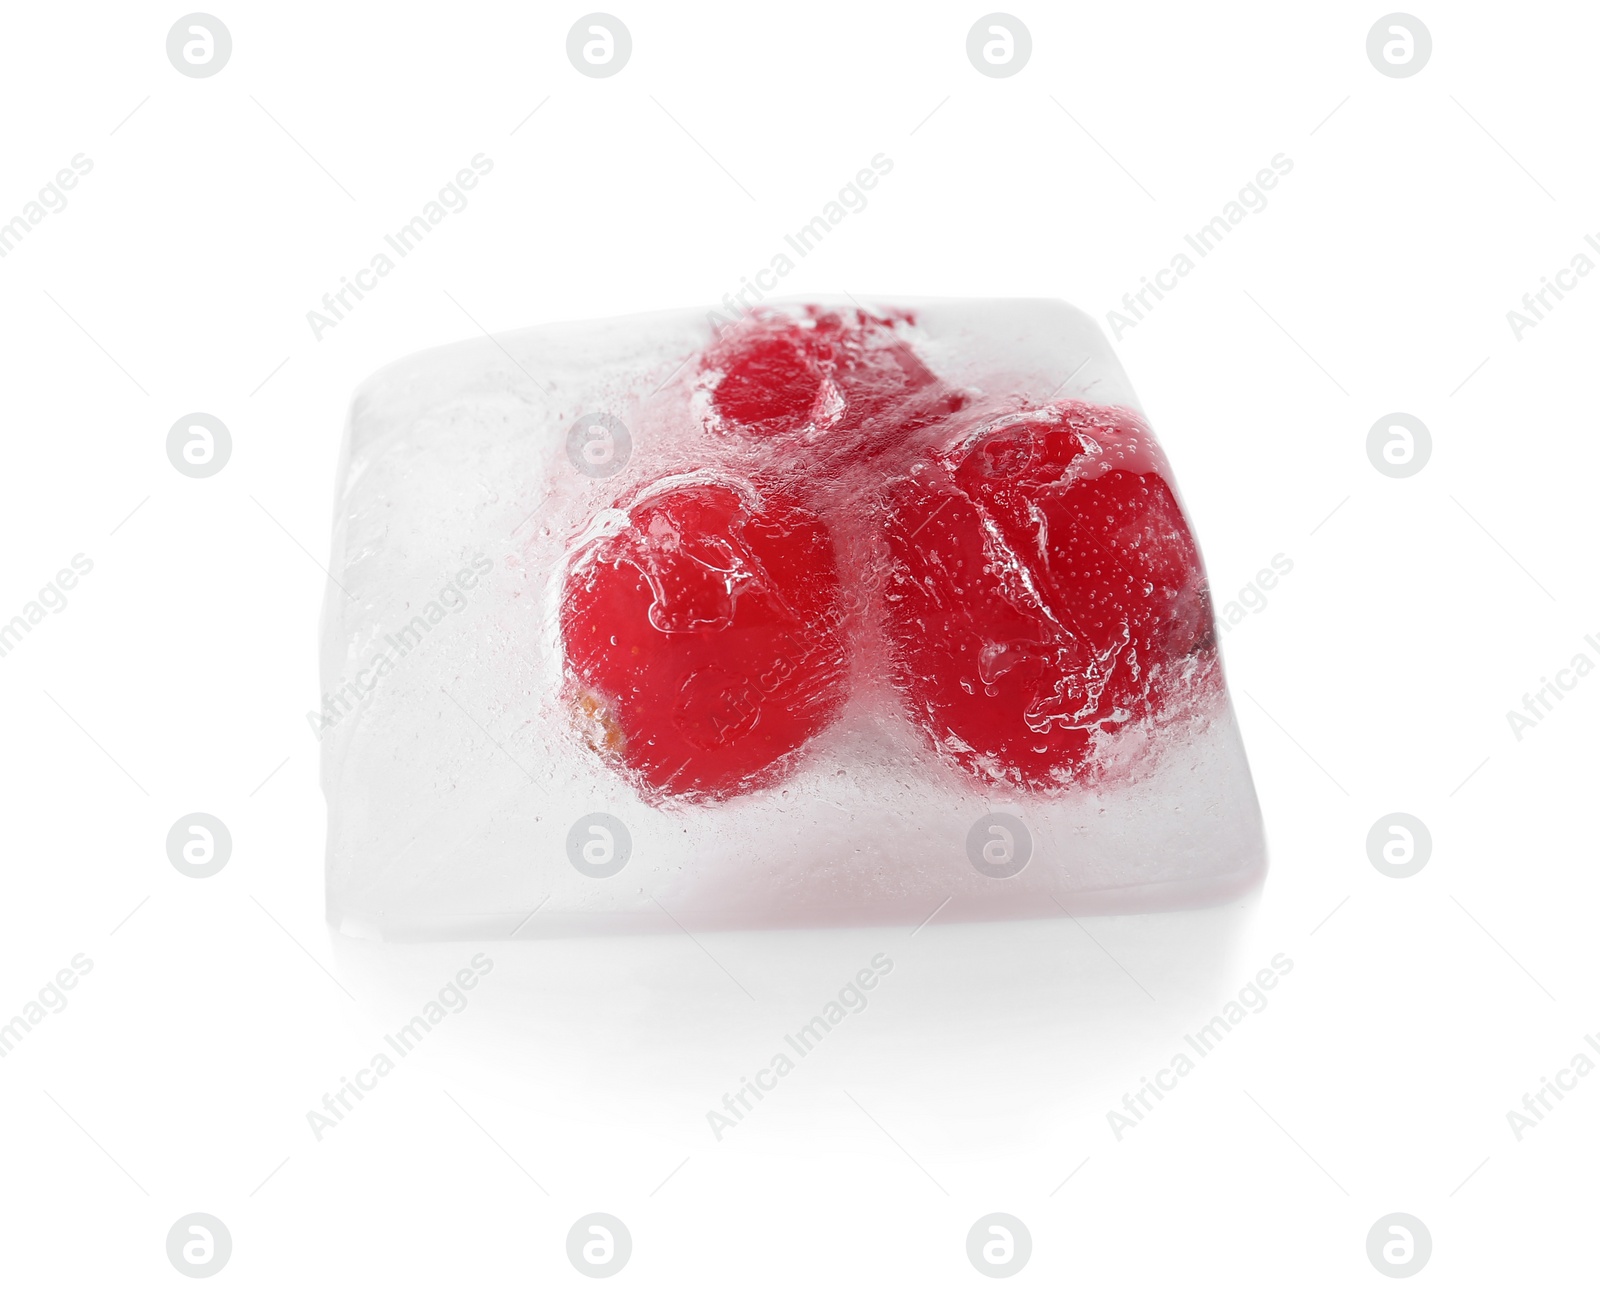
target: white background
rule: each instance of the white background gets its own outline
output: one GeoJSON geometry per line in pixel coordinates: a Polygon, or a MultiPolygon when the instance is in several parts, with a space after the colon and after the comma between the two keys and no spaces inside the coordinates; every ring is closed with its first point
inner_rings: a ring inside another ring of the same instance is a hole
{"type": "Polygon", "coordinates": [[[186,1287],[163,1251],[168,1227],[193,1210],[221,1217],[235,1244],[217,1287],[588,1288],[564,1254],[568,1226],[591,1210],[622,1217],[635,1243],[618,1288],[988,1287],[964,1256],[967,1228],[994,1210],[1022,1218],[1035,1248],[1015,1287],[1378,1288],[1366,1231],[1395,1210],[1423,1219],[1435,1248],[1417,1286],[1493,1289],[1589,1278],[1600,1075],[1590,1076],[1519,1143],[1505,1116],[1600,1030],[1594,954],[1593,675],[1519,742],[1505,715],[1600,632],[1593,573],[1597,277],[1517,341],[1505,315],[1600,232],[1592,5],[1431,6],[1432,61],[1411,79],[1379,76],[1364,50],[1381,5],[1028,5],[1033,60],[1012,79],[978,76],[964,54],[980,5],[819,3],[625,6],[634,55],[614,79],[580,77],[564,53],[579,6],[228,4],[232,61],[212,79],[180,77],[164,53],[176,6],[8,6],[0,45],[1,221],[82,152],[94,169],[0,264],[6,458],[0,482],[0,619],[15,614],[80,551],[95,568],[0,665],[7,843],[0,923],[0,1019],[83,952],[95,968],[0,1065],[0,1280],[12,1288],[186,1287]],[[1203,916],[781,935],[502,946],[471,1004],[319,1144],[305,1116],[476,949],[336,947],[322,921],[315,648],[338,438],[348,394],[371,369],[418,348],[530,324],[712,302],[760,267],[877,152],[895,169],[785,285],[793,294],[1060,296],[1102,318],[1279,152],[1294,171],[1117,349],[1172,460],[1222,605],[1278,552],[1295,567],[1223,646],[1268,825],[1273,865],[1259,903],[1203,916]],[[704,1115],[876,951],[896,962],[870,1003],[721,1144],[704,1115]],[[304,315],[480,151],[495,161],[470,203],[319,341],[304,315]],[[1249,1020],[1120,1143],[1105,1116],[1278,951],[1296,967],[1249,1020]],[[221,417],[235,438],[230,465],[209,481],[178,475],[163,448],[173,420],[198,409],[221,417]],[[165,858],[167,827],[196,810],[229,824],[234,857],[213,880],[183,878],[165,858]],[[1432,429],[1433,458],[1410,480],[1384,478],[1366,460],[1367,429],[1398,409],[1432,429]],[[1380,876],[1364,849],[1371,823],[1396,810],[1428,823],[1434,855],[1413,879],[1380,876]]]}

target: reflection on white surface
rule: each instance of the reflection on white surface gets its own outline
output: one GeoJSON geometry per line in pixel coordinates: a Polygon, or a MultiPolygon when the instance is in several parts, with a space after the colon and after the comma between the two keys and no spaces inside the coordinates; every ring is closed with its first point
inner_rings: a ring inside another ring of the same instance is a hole
{"type": "Polygon", "coordinates": [[[761,1137],[810,1137],[820,1100],[857,1099],[863,1111],[890,1106],[899,1126],[926,1125],[954,1152],[993,1152],[1042,1141],[1059,1121],[1105,1110],[1257,971],[1235,961],[1256,903],[1254,898],[1181,913],[949,924],[950,909],[921,928],[651,934],[488,943],[384,944],[333,936],[337,974],[359,1001],[358,1030],[405,1068],[525,1109],[534,1123],[578,1120],[623,1147],[643,1139],[695,1151],[742,1138],[764,1123],[761,1137]],[[410,1023],[440,993],[431,1028],[410,1023]]]}

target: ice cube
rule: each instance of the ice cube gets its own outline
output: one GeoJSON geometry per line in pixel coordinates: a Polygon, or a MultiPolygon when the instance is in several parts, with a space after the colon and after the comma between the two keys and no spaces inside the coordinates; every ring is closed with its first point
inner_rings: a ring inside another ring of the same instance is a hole
{"type": "Polygon", "coordinates": [[[594,930],[918,922],[946,901],[944,920],[1168,908],[1219,900],[1254,886],[1266,862],[1260,815],[1220,667],[1203,565],[1168,466],[1104,337],[1084,314],[1048,300],[772,304],[737,322],[698,310],[532,329],[425,352],[378,372],[354,398],[342,460],[322,652],[323,711],[307,716],[323,745],[330,921],[347,933],[379,937],[524,936],[594,930]]]}

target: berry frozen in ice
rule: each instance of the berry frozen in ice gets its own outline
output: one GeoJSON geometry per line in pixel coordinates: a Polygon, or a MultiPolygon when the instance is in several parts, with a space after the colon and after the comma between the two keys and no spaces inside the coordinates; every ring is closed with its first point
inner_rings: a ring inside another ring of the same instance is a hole
{"type": "Polygon", "coordinates": [[[1172,908],[1232,898],[1254,887],[1266,863],[1259,805],[1209,633],[1201,573],[1170,473],[1135,415],[1135,390],[1094,319],[1058,301],[864,301],[760,302],[753,319],[713,329],[704,308],[479,336],[384,367],[352,400],[341,457],[320,658],[324,704],[307,718],[320,741],[328,800],[327,914],[341,933],[374,938],[537,936],[653,928],[729,929],[919,923],[937,908],[973,920],[1172,908]],[[586,414],[627,427],[631,451],[600,473],[567,446],[586,414]],[[1031,842],[1027,868],[973,866],[995,818],[1016,819],[1031,842]],[[602,847],[584,822],[611,821],[622,875],[600,883],[570,864],[572,839],[602,847]]]}
{"type": "Polygon", "coordinates": [[[637,493],[579,553],[565,579],[559,622],[576,712],[593,749],[631,774],[647,796],[675,795],[715,799],[769,785],[781,778],[793,754],[834,718],[843,702],[846,674],[840,589],[832,541],[820,520],[777,487],[703,472],[659,481],[637,493]]]}
{"type": "Polygon", "coordinates": [[[967,433],[890,484],[886,535],[892,562],[885,609],[896,684],[926,738],[950,760],[984,781],[1045,790],[1095,775],[1098,734],[1158,719],[1217,680],[1211,612],[1201,560],[1152,436],[1132,411],[1073,402],[1004,417],[967,433]]]}
{"type": "Polygon", "coordinates": [[[801,316],[774,311],[758,313],[722,335],[703,355],[701,381],[707,395],[705,418],[710,430],[721,439],[755,449],[803,449],[807,456],[793,458],[790,465],[798,469],[835,462],[843,456],[865,457],[902,443],[914,429],[942,418],[963,405],[966,396],[938,380],[897,331],[900,320],[879,317],[860,311],[840,313],[813,308],[801,316]]]}

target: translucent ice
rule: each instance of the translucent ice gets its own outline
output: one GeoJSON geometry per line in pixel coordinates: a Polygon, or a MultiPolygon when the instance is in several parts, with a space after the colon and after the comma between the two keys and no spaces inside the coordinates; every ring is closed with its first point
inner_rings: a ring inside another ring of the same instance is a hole
{"type": "Polygon", "coordinates": [[[1260,817],[1218,659],[1204,569],[1167,465],[1105,340],[1086,316],[1053,301],[936,301],[899,306],[775,305],[735,324],[695,311],[529,330],[416,355],[373,376],[355,398],[342,459],[323,645],[322,773],[329,802],[328,912],[344,932],[381,937],[532,934],[581,930],[919,921],[949,898],[944,919],[1181,906],[1224,898],[1252,886],[1265,866],[1260,817]]]}

